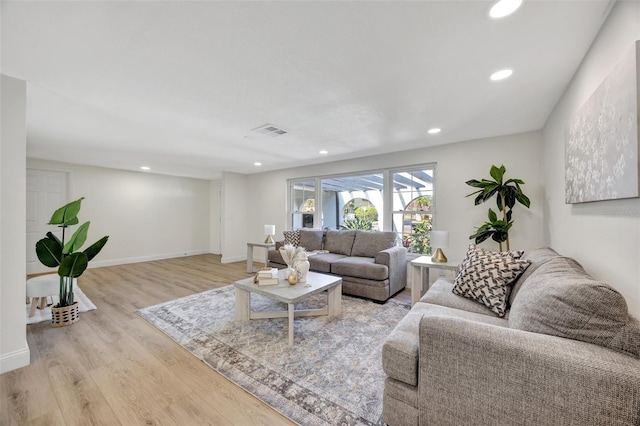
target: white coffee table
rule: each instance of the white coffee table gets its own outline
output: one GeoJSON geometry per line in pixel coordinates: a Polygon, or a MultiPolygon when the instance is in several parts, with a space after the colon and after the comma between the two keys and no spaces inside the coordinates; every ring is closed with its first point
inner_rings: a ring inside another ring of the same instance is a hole
{"type": "Polygon", "coordinates": [[[308,272],[306,283],[299,283],[293,286],[289,285],[284,276],[286,270],[282,269],[278,273],[280,281],[278,285],[263,286],[253,283],[253,277],[234,282],[235,292],[235,318],[239,321],[248,321],[253,319],[280,318],[288,317],[288,339],[289,345],[294,345],[294,317],[329,315],[329,317],[341,315],[342,278],[314,272],[308,272]],[[262,312],[251,311],[250,300],[251,293],[255,293],[271,299],[280,301],[288,305],[288,311],[262,312]],[[320,309],[295,310],[295,304],[302,301],[310,296],[324,291],[328,293],[327,305],[320,309]]]}

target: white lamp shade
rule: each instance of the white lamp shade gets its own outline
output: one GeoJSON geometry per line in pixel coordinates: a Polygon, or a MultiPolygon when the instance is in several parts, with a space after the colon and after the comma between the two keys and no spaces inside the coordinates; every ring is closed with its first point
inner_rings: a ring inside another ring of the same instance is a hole
{"type": "Polygon", "coordinates": [[[267,235],[275,235],[275,225],[264,225],[264,234],[267,235]]]}
{"type": "Polygon", "coordinates": [[[430,244],[432,248],[439,248],[443,249],[448,248],[449,239],[449,235],[448,231],[439,231],[431,230],[431,237],[430,244]]]}

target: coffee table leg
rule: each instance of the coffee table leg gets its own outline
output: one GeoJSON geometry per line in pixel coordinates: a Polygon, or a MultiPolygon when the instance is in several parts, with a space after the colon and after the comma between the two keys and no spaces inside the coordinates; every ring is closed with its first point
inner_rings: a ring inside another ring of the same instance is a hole
{"type": "Polygon", "coordinates": [[[289,345],[292,346],[294,345],[294,304],[289,302],[288,307],[288,324],[289,328],[288,333],[288,337],[289,345]]]}
{"type": "Polygon", "coordinates": [[[341,314],[341,302],[342,288],[342,284],[340,284],[328,290],[328,316],[336,316],[341,314]]]}
{"type": "Polygon", "coordinates": [[[235,319],[239,321],[249,321],[250,317],[250,294],[248,291],[242,290],[236,287],[235,290],[235,319]]]}

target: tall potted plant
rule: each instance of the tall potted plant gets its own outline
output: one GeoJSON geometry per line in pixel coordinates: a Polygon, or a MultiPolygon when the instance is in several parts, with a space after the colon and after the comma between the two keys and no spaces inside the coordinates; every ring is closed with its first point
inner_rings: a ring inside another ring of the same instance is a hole
{"type": "Polygon", "coordinates": [[[69,239],[65,241],[67,227],[77,225],[79,221],[77,216],[80,210],[83,197],[57,209],[53,214],[48,224],[62,228],[62,240],[51,232],[47,232],[46,237],[36,242],[36,254],[41,263],[49,267],[57,267],[60,282],[59,289],[59,303],[52,307],[52,326],[57,327],[71,324],[78,320],[78,304],[74,300],[73,285],[74,279],[82,275],[88,266],[88,262],[99,253],[106,243],[109,237],[106,235],[83,251],[79,251],[86,241],[90,222],[88,221],[79,226],[69,239]]]}
{"type": "Polygon", "coordinates": [[[480,226],[474,234],[468,238],[474,239],[477,245],[490,237],[499,244],[500,251],[502,251],[502,243],[506,241],[506,251],[510,250],[509,237],[508,233],[513,225],[512,214],[512,210],[517,202],[528,208],[530,207],[530,200],[522,191],[521,186],[526,183],[520,179],[512,179],[504,180],[504,176],[506,169],[503,164],[499,167],[492,165],[490,170],[490,174],[493,179],[483,179],[479,181],[474,179],[467,181],[466,184],[479,189],[466,196],[475,195],[475,206],[496,197],[497,210],[502,213],[501,219],[490,207],[488,211],[488,217],[489,221],[480,226]]]}

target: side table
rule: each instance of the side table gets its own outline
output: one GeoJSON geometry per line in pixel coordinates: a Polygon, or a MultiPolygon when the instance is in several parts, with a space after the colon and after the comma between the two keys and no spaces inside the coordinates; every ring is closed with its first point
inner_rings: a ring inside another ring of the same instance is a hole
{"type": "Polygon", "coordinates": [[[260,243],[249,242],[247,245],[247,273],[254,273],[253,264],[253,247],[260,247],[265,249],[264,262],[264,266],[267,267],[268,265],[268,250],[275,247],[275,243],[260,243]]]}
{"type": "Polygon", "coordinates": [[[456,270],[461,262],[458,260],[450,260],[447,262],[436,262],[432,261],[430,256],[421,256],[411,261],[412,271],[411,294],[411,305],[413,306],[424,294],[428,288],[429,284],[429,268],[448,270],[456,270]]]}

